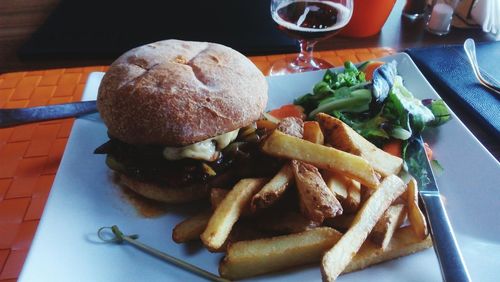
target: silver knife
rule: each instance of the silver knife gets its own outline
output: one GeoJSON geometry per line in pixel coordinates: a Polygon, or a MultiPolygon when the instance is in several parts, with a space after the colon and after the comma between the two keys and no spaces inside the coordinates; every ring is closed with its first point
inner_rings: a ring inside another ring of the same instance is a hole
{"type": "Polygon", "coordinates": [[[444,281],[450,282],[461,281],[471,281],[471,279],[456,240],[452,227],[440,196],[440,192],[436,183],[430,163],[425,152],[424,144],[420,135],[412,141],[411,141],[406,150],[405,159],[407,163],[409,172],[414,176],[419,185],[419,193],[424,205],[430,230],[438,260],[440,264],[441,272],[444,281]],[[412,162],[418,163],[418,166],[412,164],[412,162]]]}
{"type": "Polygon", "coordinates": [[[0,128],[10,127],[12,126],[35,122],[49,120],[59,119],[71,117],[76,117],[87,114],[97,112],[96,101],[88,101],[68,103],[34,107],[24,108],[4,109],[0,109],[0,128]]]}

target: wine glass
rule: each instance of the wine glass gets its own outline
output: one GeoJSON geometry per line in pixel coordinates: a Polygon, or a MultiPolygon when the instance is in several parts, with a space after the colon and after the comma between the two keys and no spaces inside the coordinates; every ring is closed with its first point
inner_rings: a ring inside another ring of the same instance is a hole
{"type": "Polygon", "coordinates": [[[331,64],[324,60],[313,57],[313,48],[318,41],[331,37],[345,27],[351,18],[353,9],[353,0],[271,0],[271,14],[279,29],[299,41],[300,48],[300,52],[297,58],[291,59],[284,59],[273,63],[269,73],[271,75],[278,75],[332,68],[331,64]]]}

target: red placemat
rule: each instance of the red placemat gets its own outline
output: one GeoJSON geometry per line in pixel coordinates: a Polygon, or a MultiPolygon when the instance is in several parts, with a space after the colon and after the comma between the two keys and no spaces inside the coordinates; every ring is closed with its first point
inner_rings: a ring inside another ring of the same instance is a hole
{"type": "MultiPolygon", "coordinates": [[[[35,232],[67,142],[73,122],[73,118],[55,121],[49,121],[3,129],[0,129],[0,282],[16,281],[21,270],[35,232]]],[[[108,68],[100,65],[95,67],[73,68],[11,73],[0,75],[0,108],[26,107],[79,101],[89,73],[96,71],[104,71],[108,68]]],[[[394,49],[386,48],[371,48],[316,52],[316,55],[337,66],[342,65],[345,60],[358,62],[388,55],[394,53],[394,49]]],[[[249,58],[266,74],[273,62],[284,57],[293,57],[297,54],[287,54],[285,55],[259,56],[249,58]]]]}

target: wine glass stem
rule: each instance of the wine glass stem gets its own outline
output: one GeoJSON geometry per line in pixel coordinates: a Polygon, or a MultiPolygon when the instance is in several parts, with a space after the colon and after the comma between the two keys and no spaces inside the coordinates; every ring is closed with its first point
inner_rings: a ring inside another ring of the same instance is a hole
{"type": "Polygon", "coordinates": [[[317,42],[315,41],[299,40],[300,50],[300,52],[298,56],[295,61],[296,66],[309,66],[314,63],[313,60],[313,49],[314,47],[317,42]]]}

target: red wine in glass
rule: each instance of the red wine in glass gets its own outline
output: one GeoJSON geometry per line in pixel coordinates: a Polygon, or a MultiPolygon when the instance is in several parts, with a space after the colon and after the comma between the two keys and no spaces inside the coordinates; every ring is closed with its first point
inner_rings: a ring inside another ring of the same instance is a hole
{"type": "Polygon", "coordinates": [[[275,62],[272,66],[269,72],[270,75],[277,75],[324,69],[332,67],[328,62],[314,57],[312,52],[315,44],[319,41],[333,36],[348,24],[352,14],[353,4],[353,0],[271,0],[271,14],[273,19],[276,23],[278,28],[290,36],[297,39],[299,42],[301,50],[297,58],[293,59],[289,58],[275,62]]]}

